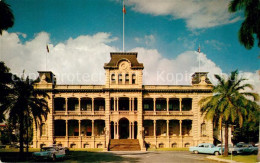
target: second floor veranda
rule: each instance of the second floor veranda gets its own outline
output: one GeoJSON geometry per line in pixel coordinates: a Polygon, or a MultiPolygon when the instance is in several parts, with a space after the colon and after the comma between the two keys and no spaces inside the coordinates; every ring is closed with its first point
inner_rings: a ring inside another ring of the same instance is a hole
{"type": "MultiPolygon", "coordinates": [[[[66,98],[59,97],[54,99],[54,106],[53,110],[55,115],[105,115],[106,102],[108,102],[109,114],[137,114],[138,108],[138,99],[134,97],[112,97],[108,100],[104,100],[106,99],[101,97],[93,98],[74,98],[76,97],[66,98]]],[[[142,114],[147,115],[179,115],[192,114],[192,98],[143,98],[141,102],[142,102],[142,114]]]]}

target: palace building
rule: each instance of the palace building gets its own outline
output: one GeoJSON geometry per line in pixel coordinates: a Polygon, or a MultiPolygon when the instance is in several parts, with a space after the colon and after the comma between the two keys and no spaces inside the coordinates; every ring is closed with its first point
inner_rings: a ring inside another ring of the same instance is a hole
{"type": "Polygon", "coordinates": [[[143,85],[143,73],[144,65],[137,60],[137,53],[131,52],[116,52],[110,54],[111,58],[109,62],[104,64],[105,74],[105,85],[62,85],[56,84],[55,75],[49,71],[39,71],[40,82],[35,84],[35,88],[46,91],[49,95],[48,103],[50,110],[46,121],[36,128],[34,125],[33,145],[36,148],[46,145],[56,144],[64,147],[75,148],[101,148],[105,150],[111,150],[117,145],[128,144],[126,150],[131,150],[131,144],[135,144],[138,146],[137,150],[144,150],[149,146],[154,148],[183,147],[187,147],[196,145],[205,142],[213,143],[213,127],[212,122],[206,121],[200,111],[199,100],[204,97],[212,95],[212,85],[208,78],[206,72],[197,72],[192,75],[192,81],[191,85],[143,85]]]}

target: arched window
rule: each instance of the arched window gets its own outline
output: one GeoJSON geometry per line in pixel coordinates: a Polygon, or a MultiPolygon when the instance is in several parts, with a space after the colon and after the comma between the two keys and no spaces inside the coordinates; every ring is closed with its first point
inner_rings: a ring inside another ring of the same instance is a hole
{"type": "Polygon", "coordinates": [[[125,84],[129,84],[129,74],[126,74],[125,77],[125,84]]]}
{"type": "Polygon", "coordinates": [[[134,74],[132,74],[132,84],[136,84],[136,75],[134,74]]]}
{"type": "Polygon", "coordinates": [[[201,136],[204,137],[206,136],[206,125],[207,124],[203,123],[201,125],[201,136]]]}
{"type": "Polygon", "coordinates": [[[111,77],[111,82],[114,83],[115,83],[115,74],[112,74],[111,77]]]}
{"type": "Polygon", "coordinates": [[[118,77],[118,83],[121,84],[122,84],[122,74],[119,74],[118,77]]]}
{"type": "Polygon", "coordinates": [[[40,128],[40,132],[41,136],[46,136],[46,124],[44,123],[42,123],[40,128]]]}

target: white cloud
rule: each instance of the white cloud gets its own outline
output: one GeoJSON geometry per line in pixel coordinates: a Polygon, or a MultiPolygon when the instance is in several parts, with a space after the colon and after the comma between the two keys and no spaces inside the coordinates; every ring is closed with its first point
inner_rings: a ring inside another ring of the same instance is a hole
{"type": "MultiPolygon", "coordinates": [[[[32,40],[22,43],[16,33],[10,33],[4,32],[2,36],[0,36],[0,50],[1,58],[11,70],[14,73],[21,74],[24,68],[27,74],[31,73],[38,76],[37,71],[45,70],[45,56],[48,55],[48,69],[54,72],[57,76],[57,80],[58,84],[105,84],[105,72],[103,68],[104,63],[110,62],[110,52],[115,52],[120,50],[107,44],[117,39],[106,33],[100,33],[90,36],[91,35],[80,36],[74,39],[71,38],[63,43],[59,43],[56,45],[51,44],[50,41],[49,34],[44,32],[37,34],[32,40]],[[46,47],[46,43],[50,43],[49,44],[50,53],[47,54],[46,47]]],[[[207,58],[206,54],[193,51],[187,51],[172,59],[166,58],[155,49],[147,49],[140,47],[130,50],[138,52],[138,58],[139,62],[144,63],[144,76],[143,78],[144,84],[181,85],[189,85],[191,82],[191,76],[194,72],[199,71],[209,72],[209,76],[212,82],[217,83],[213,76],[215,74],[221,74],[222,70],[211,60],[207,58]]],[[[254,85],[257,92],[260,93],[260,88],[258,87],[260,83],[258,72],[239,72],[242,76],[249,79],[248,82],[254,85]]]]}
{"type": "Polygon", "coordinates": [[[183,47],[185,47],[185,49],[191,50],[195,48],[196,43],[198,39],[195,39],[191,40],[187,38],[189,37],[178,37],[177,40],[182,42],[183,47]]]}
{"type": "Polygon", "coordinates": [[[57,77],[58,83],[63,84],[104,84],[104,74],[105,72],[103,68],[104,62],[109,62],[109,53],[115,51],[119,50],[106,44],[118,39],[117,38],[113,38],[107,33],[98,33],[92,36],[80,36],[74,39],[70,38],[64,43],[59,43],[56,45],[48,44],[50,52],[47,55],[46,44],[50,42],[49,35],[44,32],[37,34],[35,38],[23,44],[21,43],[17,34],[4,32],[0,39],[0,46],[1,58],[11,70],[14,73],[21,74],[24,68],[27,74],[31,74],[32,77],[37,75],[37,71],[45,71],[46,53],[48,58],[47,63],[48,67],[47,70],[52,70],[57,77]]]}
{"type": "Polygon", "coordinates": [[[230,44],[225,44],[216,40],[206,40],[205,43],[212,46],[214,50],[215,49],[219,51],[222,50],[222,49],[228,47],[226,46],[230,46],[230,44]]]}
{"type": "Polygon", "coordinates": [[[132,9],[138,12],[150,14],[157,16],[162,15],[171,15],[173,19],[185,19],[188,28],[193,29],[207,28],[225,24],[233,23],[239,20],[241,17],[236,17],[228,12],[228,5],[231,0],[173,0],[148,0],[150,1],[144,0],[129,0],[125,2],[130,6],[132,6],[132,9]]]}
{"type": "Polygon", "coordinates": [[[136,37],[135,40],[137,43],[142,43],[146,45],[147,46],[152,46],[155,42],[156,41],[155,36],[151,34],[152,35],[145,35],[144,38],[136,37]]]}

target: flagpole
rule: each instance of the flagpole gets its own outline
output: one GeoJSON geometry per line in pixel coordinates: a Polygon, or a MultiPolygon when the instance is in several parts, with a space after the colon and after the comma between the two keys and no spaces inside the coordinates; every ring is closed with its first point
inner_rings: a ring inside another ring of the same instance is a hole
{"type": "Polygon", "coordinates": [[[46,61],[45,65],[46,63],[45,68],[46,70],[44,71],[47,71],[47,56],[49,52],[49,48],[47,43],[46,46],[46,51],[47,49],[46,54],[46,61]]]}
{"type": "Polygon", "coordinates": [[[46,52],[46,64],[45,67],[46,65],[45,69],[46,69],[45,71],[47,71],[47,55],[48,52],[46,52]]]}
{"type": "MultiPolygon", "coordinates": [[[[125,13],[123,11],[123,52],[125,52],[124,47],[124,21],[125,13]]],[[[123,1],[123,10],[125,6],[124,5],[124,0],[123,1]]]]}
{"type": "Polygon", "coordinates": [[[199,73],[200,71],[200,59],[201,61],[200,56],[200,43],[199,46],[199,73]]]}

